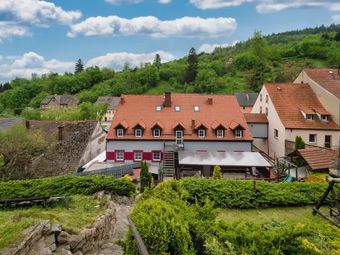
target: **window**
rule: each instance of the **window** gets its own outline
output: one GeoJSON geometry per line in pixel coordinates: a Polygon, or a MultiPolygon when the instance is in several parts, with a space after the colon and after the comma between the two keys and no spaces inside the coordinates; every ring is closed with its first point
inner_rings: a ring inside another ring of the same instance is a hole
{"type": "Polygon", "coordinates": [[[206,130],[202,129],[199,129],[198,132],[198,137],[203,138],[204,138],[206,134],[206,130]]]}
{"type": "Polygon", "coordinates": [[[324,121],[328,121],[328,115],[321,115],[321,120],[324,121]]]}
{"type": "Polygon", "coordinates": [[[116,153],[116,161],[124,161],[124,151],[122,150],[117,150],[116,153]]]}
{"type": "Polygon", "coordinates": [[[276,129],[274,129],[274,137],[277,138],[279,137],[279,131],[276,129]]]}
{"type": "Polygon", "coordinates": [[[136,129],[135,130],[135,136],[138,137],[142,137],[142,129],[138,128],[136,129]]]}
{"type": "Polygon", "coordinates": [[[155,110],[156,112],[160,112],[162,108],[161,106],[156,106],[155,110]]]}
{"type": "Polygon", "coordinates": [[[262,106],[260,106],[260,113],[262,113],[262,106]]]}
{"type": "Polygon", "coordinates": [[[269,111],[267,107],[266,106],[265,111],[266,116],[268,116],[269,111]]]}
{"type": "Polygon", "coordinates": [[[223,138],[224,136],[224,130],[222,129],[218,129],[217,132],[217,137],[219,138],[223,138]]]}
{"type": "Polygon", "coordinates": [[[124,129],[120,129],[122,128],[118,129],[117,130],[117,137],[123,137],[124,135],[124,129]]]}
{"type": "Polygon", "coordinates": [[[176,112],[180,112],[181,110],[180,106],[175,106],[175,110],[176,112]]]}
{"type": "Polygon", "coordinates": [[[327,148],[331,148],[331,142],[332,138],[331,140],[331,135],[325,135],[325,147],[327,148]]]}
{"type": "Polygon", "coordinates": [[[267,104],[269,100],[269,96],[267,95],[266,95],[266,102],[267,104]]]}
{"type": "Polygon", "coordinates": [[[309,137],[309,143],[316,143],[317,139],[317,135],[315,134],[310,134],[309,137]]]}
{"type": "Polygon", "coordinates": [[[152,160],[155,161],[161,161],[161,151],[153,151],[152,154],[152,160]]]}
{"type": "Polygon", "coordinates": [[[153,136],[156,137],[160,137],[161,132],[159,128],[155,128],[153,131],[153,136]]]}
{"type": "Polygon", "coordinates": [[[142,159],[142,151],[134,151],[134,161],[141,161],[142,159]]]}
{"type": "Polygon", "coordinates": [[[314,119],[314,115],[310,114],[306,114],[306,119],[309,120],[313,120],[314,119]]]}
{"type": "Polygon", "coordinates": [[[237,129],[236,131],[235,129],[235,137],[237,138],[241,138],[242,136],[243,131],[241,129],[237,129]]]}
{"type": "Polygon", "coordinates": [[[262,102],[262,97],[263,97],[261,93],[260,95],[260,102],[262,102]]]}
{"type": "Polygon", "coordinates": [[[200,111],[200,107],[198,106],[194,106],[194,112],[199,112],[200,111]]]}

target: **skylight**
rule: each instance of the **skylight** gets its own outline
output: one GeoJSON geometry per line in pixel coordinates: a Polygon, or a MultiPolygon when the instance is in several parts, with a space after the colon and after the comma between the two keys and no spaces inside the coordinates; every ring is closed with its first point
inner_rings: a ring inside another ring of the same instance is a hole
{"type": "Polygon", "coordinates": [[[157,111],[155,112],[160,112],[162,108],[162,107],[158,105],[159,106],[156,106],[155,110],[157,111]]]}
{"type": "Polygon", "coordinates": [[[180,112],[181,111],[181,107],[179,106],[175,106],[175,110],[176,112],[180,112]]]}
{"type": "Polygon", "coordinates": [[[194,106],[194,110],[195,112],[199,112],[200,111],[200,107],[198,106],[194,106]]]}

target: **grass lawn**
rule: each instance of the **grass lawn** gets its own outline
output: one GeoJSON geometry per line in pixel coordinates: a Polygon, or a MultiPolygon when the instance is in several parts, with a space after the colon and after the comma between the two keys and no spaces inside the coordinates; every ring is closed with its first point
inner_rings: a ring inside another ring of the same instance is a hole
{"type": "Polygon", "coordinates": [[[36,207],[27,209],[23,209],[0,211],[0,251],[22,237],[23,230],[43,220],[50,220],[51,224],[61,224],[64,230],[68,231],[70,233],[77,233],[82,229],[93,224],[96,218],[104,212],[107,206],[106,200],[97,200],[93,197],[81,196],[73,196],[69,209],[62,206],[58,206],[53,208],[48,208],[36,207]]]}

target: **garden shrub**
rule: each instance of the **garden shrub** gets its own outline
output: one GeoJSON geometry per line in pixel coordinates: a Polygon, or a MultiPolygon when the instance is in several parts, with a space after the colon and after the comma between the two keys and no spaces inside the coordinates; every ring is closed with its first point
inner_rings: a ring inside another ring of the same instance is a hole
{"type": "MultiPolygon", "coordinates": [[[[195,254],[193,248],[189,231],[189,226],[184,217],[173,209],[171,204],[168,203],[159,199],[147,199],[136,205],[131,216],[136,226],[142,237],[145,244],[148,248],[149,253],[154,255],[169,254],[179,255],[186,254],[195,254]]],[[[135,248],[131,245],[127,245],[126,254],[136,254],[135,248]]],[[[131,244],[131,240],[126,243],[131,244]]]]}
{"type": "Polygon", "coordinates": [[[30,180],[21,180],[0,182],[0,199],[28,198],[31,197],[44,197],[68,195],[73,195],[77,194],[90,195],[103,190],[116,195],[127,196],[131,196],[135,191],[135,186],[129,181],[125,179],[117,179],[107,176],[89,176],[85,177],[77,176],[64,176],[60,177],[30,180]]]}

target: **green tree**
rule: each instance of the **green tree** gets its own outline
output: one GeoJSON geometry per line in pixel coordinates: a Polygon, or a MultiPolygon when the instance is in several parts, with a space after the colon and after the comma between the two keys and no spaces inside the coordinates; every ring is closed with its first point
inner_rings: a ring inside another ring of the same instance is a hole
{"type": "Polygon", "coordinates": [[[221,172],[221,167],[218,165],[217,164],[214,168],[213,173],[213,179],[222,179],[223,177],[222,170],[221,172]]]}
{"type": "Polygon", "coordinates": [[[5,159],[3,155],[1,153],[0,156],[0,176],[4,174],[5,168],[5,159]]]}
{"type": "Polygon", "coordinates": [[[146,188],[150,188],[152,183],[152,176],[150,172],[146,162],[142,160],[141,165],[140,181],[141,185],[141,193],[143,193],[145,189],[146,188]]]}
{"type": "Polygon", "coordinates": [[[81,59],[78,59],[75,65],[75,71],[76,75],[78,73],[80,73],[84,71],[84,67],[83,63],[81,59]]]}
{"type": "Polygon", "coordinates": [[[161,66],[161,59],[160,54],[157,53],[155,56],[155,58],[153,64],[155,66],[159,69],[161,66]]]}
{"type": "Polygon", "coordinates": [[[301,136],[296,136],[295,139],[295,148],[296,150],[300,149],[304,149],[305,147],[305,143],[301,136]]]}
{"type": "Polygon", "coordinates": [[[189,52],[188,58],[187,61],[187,67],[185,75],[185,82],[190,83],[194,82],[195,81],[198,70],[198,56],[197,56],[195,48],[191,48],[189,52]]]}
{"type": "Polygon", "coordinates": [[[335,41],[340,41],[340,31],[336,33],[335,38],[334,36],[335,41]]]}

